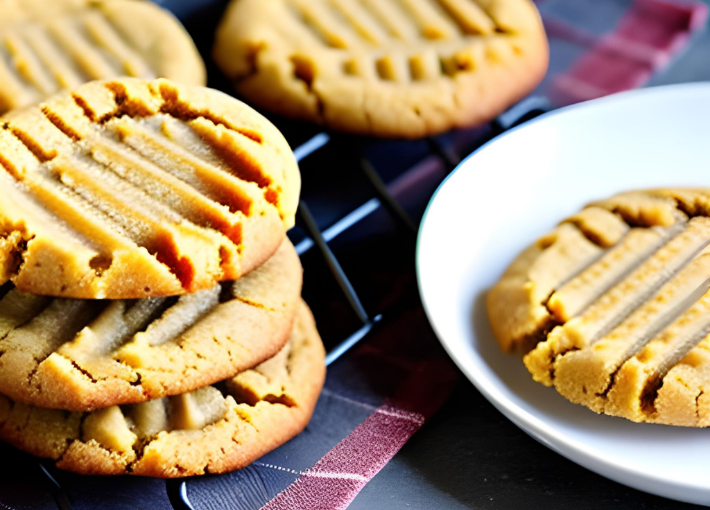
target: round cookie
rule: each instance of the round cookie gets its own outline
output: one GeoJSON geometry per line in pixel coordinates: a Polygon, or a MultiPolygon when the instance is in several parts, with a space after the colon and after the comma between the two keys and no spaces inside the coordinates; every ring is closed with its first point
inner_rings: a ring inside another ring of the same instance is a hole
{"type": "Polygon", "coordinates": [[[189,35],[171,14],[152,3],[132,0],[0,0],[0,36],[4,42],[0,50],[0,114],[41,101],[64,89],[72,89],[87,81],[127,76],[148,79],[162,77],[193,85],[203,85],[207,82],[204,65],[189,35]]]}
{"type": "Polygon", "coordinates": [[[312,317],[305,304],[301,302],[290,341],[275,357],[217,386],[201,388],[190,393],[128,406],[116,406],[86,414],[27,407],[0,396],[0,438],[17,447],[38,456],[55,460],[59,468],[92,475],[123,474],[162,477],[178,477],[225,472],[241,468],[284,443],[304,429],[310,419],[325,379],[325,352],[312,317]]]}
{"type": "Polygon", "coordinates": [[[272,124],[244,104],[216,90],[177,84],[166,80],[147,81],[125,78],[116,80],[92,82],[33,107],[6,115],[0,134],[0,284],[10,278],[20,290],[36,294],[89,299],[127,299],[186,294],[213,287],[217,282],[237,279],[263,263],[275,252],[294,222],[300,188],[298,165],[285,139],[272,124]]]}
{"type": "Polygon", "coordinates": [[[543,26],[535,6],[528,0],[232,0],[217,32],[213,54],[214,60],[243,96],[256,105],[285,116],[317,122],[339,131],[383,137],[417,138],[488,121],[531,91],[541,80],[547,68],[548,49],[543,26]]]}
{"type": "Polygon", "coordinates": [[[302,281],[302,271],[298,256],[290,242],[286,241],[269,261],[236,282],[226,282],[209,289],[177,298],[152,298],[130,301],[109,301],[54,299],[10,290],[0,301],[0,392],[19,402],[40,407],[79,411],[86,411],[113,405],[139,402],[187,392],[232,376],[236,373],[250,368],[274,355],[287,340],[298,305],[302,281]]]}
{"type": "Polygon", "coordinates": [[[523,252],[488,294],[488,310],[493,331],[503,349],[527,352],[524,362],[536,381],[556,388],[564,397],[600,413],[624,417],[634,421],[697,427],[710,427],[710,351],[710,189],[668,189],[628,192],[591,204],[523,252]]]}

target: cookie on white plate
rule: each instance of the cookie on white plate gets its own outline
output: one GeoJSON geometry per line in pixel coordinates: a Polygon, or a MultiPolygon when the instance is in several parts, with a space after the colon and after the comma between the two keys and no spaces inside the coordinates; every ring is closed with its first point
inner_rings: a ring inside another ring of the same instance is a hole
{"type": "Polygon", "coordinates": [[[698,427],[710,425],[710,341],[710,189],[668,189],[626,192],[593,204],[567,220],[520,255],[488,294],[489,316],[495,335],[503,349],[527,352],[524,362],[536,381],[555,387],[562,396],[600,413],[624,417],[634,421],[698,427]]]}

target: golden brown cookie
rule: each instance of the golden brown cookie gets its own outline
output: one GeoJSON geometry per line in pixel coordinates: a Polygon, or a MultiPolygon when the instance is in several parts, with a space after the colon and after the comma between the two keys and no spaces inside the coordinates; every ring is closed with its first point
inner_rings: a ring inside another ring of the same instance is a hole
{"type": "Polygon", "coordinates": [[[301,302],[297,319],[289,342],[275,357],[219,385],[202,388],[186,394],[129,406],[115,406],[85,414],[29,407],[0,396],[0,438],[27,452],[56,461],[59,468],[92,475],[123,474],[163,477],[177,477],[225,472],[245,467],[256,459],[284,443],[304,429],[310,419],[325,378],[324,349],[311,314],[305,304],[301,302]]]}
{"type": "Polygon", "coordinates": [[[489,318],[502,349],[529,351],[523,360],[537,382],[555,386],[558,392],[573,402],[583,404],[596,412],[625,417],[634,421],[701,427],[710,426],[710,399],[704,395],[710,388],[710,189],[667,189],[623,193],[589,206],[522,253],[488,295],[489,318]]]}
{"type": "Polygon", "coordinates": [[[299,259],[291,243],[286,241],[269,261],[236,282],[225,282],[210,289],[179,297],[121,301],[54,299],[11,290],[0,299],[0,392],[18,402],[39,407],[84,411],[120,404],[133,403],[187,392],[232,376],[236,373],[251,368],[274,355],[287,341],[297,309],[303,276],[299,259]]]}
{"type": "Polygon", "coordinates": [[[176,295],[211,288],[219,281],[234,280],[259,266],[274,253],[293,224],[300,188],[300,175],[296,161],[285,139],[273,125],[246,105],[216,90],[175,84],[166,80],[147,81],[125,78],[116,80],[92,82],[33,107],[6,115],[0,130],[0,283],[10,278],[21,291],[62,297],[123,299],[176,295]]]}
{"type": "Polygon", "coordinates": [[[547,68],[548,48],[539,14],[530,0],[232,0],[217,32],[213,55],[216,62],[241,94],[256,105],[286,116],[318,122],[336,130],[375,136],[415,138],[490,120],[529,92],[539,83],[547,68]]]}
{"type": "Polygon", "coordinates": [[[168,12],[149,2],[128,0],[0,0],[0,110],[0,114],[12,109],[36,103],[64,89],[73,89],[88,81],[126,76],[148,79],[162,77],[192,85],[204,85],[206,80],[204,65],[190,37],[176,19],[168,12]]]}

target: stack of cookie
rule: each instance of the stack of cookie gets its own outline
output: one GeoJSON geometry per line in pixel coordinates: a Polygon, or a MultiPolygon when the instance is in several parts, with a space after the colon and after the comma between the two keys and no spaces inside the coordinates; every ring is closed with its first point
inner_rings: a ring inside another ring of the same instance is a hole
{"type": "Polygon", "coordinates": [[[0,133],[0,398],[0,438],[35,455],[55,460],[58,467],[88,474],[131,474],[168,477],[224,472],[242,467],[296,435],[308,422],[325,379],[324,350],[309,311],[300,298],[302,271],[297,254],[284,234],[293,224],[301,180],[291,149],[276,128],[244,104],[214,90],[167,81],[121,78],[90,82],[31,107],[6,114],[0,133]]]}

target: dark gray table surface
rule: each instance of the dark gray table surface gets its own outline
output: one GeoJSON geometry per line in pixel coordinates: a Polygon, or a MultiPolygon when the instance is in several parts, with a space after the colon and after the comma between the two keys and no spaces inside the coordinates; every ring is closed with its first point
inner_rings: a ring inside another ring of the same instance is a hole
{"type": "Polygon", "coordinates": [[[564,509],[688,509],[697,507],[646,494],[616,483],[583,468],[541,445],[504,417],[467,382],[463,382],[445,407],[428,422],[363,490],[350,506],[350,510],[511,509],[549,510],[564,509]]]}

